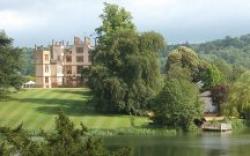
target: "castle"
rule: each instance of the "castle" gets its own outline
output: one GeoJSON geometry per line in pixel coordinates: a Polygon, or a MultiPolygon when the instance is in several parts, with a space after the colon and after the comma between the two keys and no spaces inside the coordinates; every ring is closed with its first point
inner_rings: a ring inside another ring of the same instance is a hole
{"type": "Polygon", "coordinates": [[[92,48],[91,43],[89,38],[85,37],[83,41],[78,37],[74,37],[74,45],[65,44],[64,41],[56,42],[52,41],[52,45],[45,47],[41,46],[39,47],[35,46],[35,56],[36,86],[40,88],[44,88],[61,87],[65,86],[70,87],[78,87],[82,85],[86,81],[84,77],[81,76],[82,69],[91,65],[90,53],[92,48]]]}

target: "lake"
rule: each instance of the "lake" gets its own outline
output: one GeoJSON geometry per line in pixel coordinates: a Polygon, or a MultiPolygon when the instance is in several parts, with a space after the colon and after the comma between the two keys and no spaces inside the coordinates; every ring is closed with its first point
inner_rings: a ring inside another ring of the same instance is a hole
{"type": "Polygon", "coordinates": [[[118,146],[125,146],[127,145],[133,148],[133,152],[134,156],[250,156],[250,134],[232,134],[208,133],[204,133],[198,136],[186,136],[164,137],[155,137],[149,136],[151,137],[139,136],[125,136],[105,137],[104,142],[107,146],[111,148],[115,148],[118,146]]]}

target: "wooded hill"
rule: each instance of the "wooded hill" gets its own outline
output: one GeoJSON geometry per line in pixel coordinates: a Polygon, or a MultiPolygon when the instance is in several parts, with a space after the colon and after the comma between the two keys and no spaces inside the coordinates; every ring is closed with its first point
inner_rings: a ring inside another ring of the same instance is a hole
{"type": "MultiPolygon", "coordinates": [[[[250,34],[246,34],[248,35],[243,35],[239,37],[233,37],[227,36],[223,39],[220,39],[203,43],[197,44],[190,44],[188,43],[182,44],[191,48],[198,53],[201,57],[210,61],[213,61],[217,59],[221,59],[225,61],[227,63],[233,65],[242,66],[246,68],[250,68],[250,34]]],[[[167,57],[168,53],[172,50],[177,48],[181,44],[175,44],[177,45],[168,45],[161,55],[161,61],[163,65],[163,63],[167,57]]]]}

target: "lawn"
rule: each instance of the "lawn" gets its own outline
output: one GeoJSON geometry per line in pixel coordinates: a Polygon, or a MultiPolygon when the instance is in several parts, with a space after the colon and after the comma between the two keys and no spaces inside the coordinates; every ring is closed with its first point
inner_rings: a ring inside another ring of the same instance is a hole
{"type": "MultiPolygon", "coordinates": [[[[128,115],[108,115],[96,113],[91,107],[87,105],[87,101],[91,95],[90,90],[82,88],[78,89],[28,89],[20,91],[16,93],[11,94],[8,99],[3,100],[2,98],[0,101],[0,126],[8,126],[13,127],[17,125],[22,122],[25,129],[32,130],[36,130],[41,128],[45,130],[50,130],[54,128],[54,121],[57,113],[61,108],[77,126],[82,122],[89,128],[94,129],[110,129],[127,128],[131,127],[130,116],[128,115]]],[[[147,125],[149,119],[142,117],[136,117],[135,122],[136,126],[140,126],[147,125]]]]}

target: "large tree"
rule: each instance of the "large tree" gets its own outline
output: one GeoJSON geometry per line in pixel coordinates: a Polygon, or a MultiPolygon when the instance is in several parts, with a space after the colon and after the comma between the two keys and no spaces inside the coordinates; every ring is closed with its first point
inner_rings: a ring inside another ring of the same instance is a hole
{"type": "Polygon", "coordinates": [[[224,106],[224,114],[230,116],[239,116],[250,119],[250,78],[250,71],[243,73],[233,84],[230,88],[227,102],[224,106]]]}
{"type": "Polygon", "coordinates": [[[10,87],[12,87],[19,88],[21,84],[22,80],[21,72],[22,68],[22,50],[18,48],[14,48],[12,45],[12,39],[7,36],[6,35],[4,32],[0,32],[0,95],[1,95],[10,87]]]}
{"type": "Polygon", "coordinates": [[[118,112],[140,114],[145,106],[146,108],[147,101],[159,91],[161,85],[160,70],[158,59],[159,50],[164,47],[164,39],[160,34],[153,32],[138,33],[135,28],[134,24],[132,22],[130,13],[121,8],[116,5],[105,3],[105,7],[104,12],[101,16],[102,20],[102,25],[96,29],[98,36],[97,44],[92,56],[93,58],[93,64],[88,71],[89,83],[90,86],[93,90],[94,96],[93,100],[95,101],[96,107],[99,111],[116,113],[118,112]]]}
{"type": "Polygon", "coordinates": [[[180,128],[185,131],[188,131],[190,127],[193,123],[194,119],[198,119],[201,117],[202,111],[202,106],[199,100],[199,91],[197,87],[189,81],[185,79],[168,79],[164,87],[160,93],[153,101],[154,105],[153,104],[154,115],[151,119],[153,120],[154,124],[162,126],[165,126],[169,128],[180,128]]]}
{"type": "Polygon", "coordinates": [[[191,79],[191,81],[197,82],[201,80],[200,79],[199,75],[200,71],[206,70],[208,63],[200,58],[195,51],[194,52],[191,48],[184,46],[180,46],[170,52],[167,58],[166,68],[166,72],[169,76],[173,72],[175,68],[182,68],[186,70],[185,73],[187,73],[186,75],[190,75],[191,79]],[[186,72],[189,72],[189,74],[188,73],[186,72]]]}

